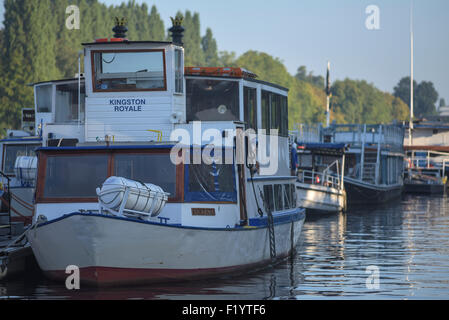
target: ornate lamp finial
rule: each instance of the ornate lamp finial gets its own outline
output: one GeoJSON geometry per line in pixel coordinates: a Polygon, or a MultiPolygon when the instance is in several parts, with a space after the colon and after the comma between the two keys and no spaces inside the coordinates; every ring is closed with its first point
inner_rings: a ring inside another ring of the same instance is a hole
{"type": "Polygon", "coordinates": [[[126,38],[126,33],[128,30],[126,26],[127,23],[126,18],[122,17],[122,18],[115,17],[115,26],[112,30],[114,33],[114,37],[117,38],[126,38]]]}

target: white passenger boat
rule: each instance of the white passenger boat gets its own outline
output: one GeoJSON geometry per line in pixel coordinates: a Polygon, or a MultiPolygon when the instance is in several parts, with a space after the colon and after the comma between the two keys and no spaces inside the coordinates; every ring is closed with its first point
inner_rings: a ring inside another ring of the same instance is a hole
{"type": "Polygon", "coordinates": [[[345,144],[321,143],[298,143],[297,147],[298,163],[298,178],[296,182],[296,189],[298,200],[300,206],[306,208],[308,212],[324,213],[329,212],[341,212],[346,210],[346,193],[344,187],[344,176],[345,144]]]}
{"type": "Polygon", "coordinates": [[[287,104],[287,88],[257,80],[254,74],[240,68],[184,68],[181,20],[175,19],[172,30],[174,42],[129,41],[118,35],[113,39],[84,44],[84,78],[35,84],[35,90],[49,96],[37,101],[36,118],[42,121],[43,147],[37,150],[39,156],[34,222],[27,235],[40,268],[51,278],[65,280],[67,267],[75,264],[79,269],[82,282],[97,285],[111,285],[197,278],[250,269],[268,264],[291,253],[298,243],[306,211],[296,205],[295,176],[290,175],[287,104]],[[268,135],[244,135],[245,129],[277,129],[268,135]],[[57,123],[66,116],[77,120],[70,124],[57,123]],[[77,95],[81,103],[74,105],[66,102],[77,95]],[[52,106],[41,110],[39,103],[45,100],[52,106]]]}

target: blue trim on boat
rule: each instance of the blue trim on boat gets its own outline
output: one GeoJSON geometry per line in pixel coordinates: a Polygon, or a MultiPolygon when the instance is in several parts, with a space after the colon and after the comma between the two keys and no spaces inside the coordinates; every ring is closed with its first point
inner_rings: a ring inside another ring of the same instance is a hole
{"type": "Polygon", "coordinates": [[[295,176],[256,176],[258,177],[253,177],[253,179],[249,178],[247,178],[247,181],[253,181],[251,180],[258,181],[264,181],[283,180],[295,180],[296,182],[297,177],[295,176]]]}
{"type": "Polygon", "coordinates": [[[16,137],[18,138],[12,138],[8,139],[8,138],[0,140],[0,143],[7,142],[41,142],[42,140],[43,139],[39,137],[35,138],[25,137],[27,138],[22,138],[16,137]]]}
{"type": "MultiPolygon", "coordinates": [[[[267,217],[254,218],[250,218],[250,228],[246,228],[240,226],[225,228],[195,227],[191,226],[182,226],[178,224],[168,224],[155,222],[145,221],[142,220],[124,217],[113,216],[96,213],[91,213],[72,212],[74,213],[67,214],[55,219],[39,224],[37,228],[52,224],[65,219],[75,216],[98,217],[108,219],[112,219],[138,223],[165,227],[187,229],[198,230],[221,231],[248,231],[250,230],[267,228],[267,217]],[[255,225],[251,225],[252,222],[255,225]]],[[[273,216],[275,225],[285,224],[305,219],[305,208],[294,208],[296,209],[279,214],[274,214],[273,216]]]]}

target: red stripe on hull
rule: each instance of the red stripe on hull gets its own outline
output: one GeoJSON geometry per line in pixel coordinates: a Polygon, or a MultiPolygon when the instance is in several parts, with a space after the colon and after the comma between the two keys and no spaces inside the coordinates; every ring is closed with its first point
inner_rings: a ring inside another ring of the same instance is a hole
{"type": "MultiPolygon", "coordinates": [[[[190,280],[194,279],[205,278],[232,273],[237,273],[245,271],[249,269],[259,267],[270,264],[270,260],[265,260],[258,263],[237,266],[218,268],[196,269],[152,269],[130,268],[98,267],[88,267],[80,268],[80,279],[82,284],[93,286],[137,285],[166,282],[190,280]]],[[[70,275],[58,269],[57,271],[44,271],[44,274],[51,279],[59,281],[64,281],[70,275]]],[[[288,254],[278,256],[278,260],[285,258],[288,254]]]]}

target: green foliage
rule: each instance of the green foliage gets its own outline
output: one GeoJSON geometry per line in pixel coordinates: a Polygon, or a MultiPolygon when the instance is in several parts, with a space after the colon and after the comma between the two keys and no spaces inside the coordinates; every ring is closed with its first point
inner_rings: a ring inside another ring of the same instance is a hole
{"type": "Polygon", "coordinates": [[[218,65],[218,61],[217,44],[215,39],[213,38],[212,31],[209,27],[206,32],[206,35],[203,37],[201,42],[203,51],[205,56],[205,65],[213,67],[218,65]]]}
{"type": "Polygon", "coordinates": [[[407,120],[409,113],[408,108],[402,100],[380,90],[363,80],[356,80],[346,79],[343,81],[336,81],[332,87],[332,111],[335,116],[335,121],[343,123],[387,123],[393,120],[407,120]]]}
{"type": "Polygon", "coordinates": [[[185,66],[204,66],[206,61],[204,52],[201,45],[200,25],[199,18],[199,14],[197,13],[192,14],[188,9],[185,13],[183,25],[185,29],[184,37],[183,41],[186,54],[185,57],[185,66]]]}
{"type": "Polygon", "coordinates": [[[324,77],[320,75],[316,76],[313,75],[313,72],[309,72],[307,75],[307,71],[306,66],[300,66],[297,70],[297,74],[294,76],[299,80],[304,81],[309,83],[319,88],[324,88],[325,81],[324,77]]]}
{"type": "MultiPolygon", "coordinates": [[[[422,117],[436,115],[437,111],[435,106],[438,99],[438,94],[434,87],[432,82],[424,81],[418,84],[414,79],[413,86],[413,92],[414,96],[413,100],[414,108],[413,113],[415,117],[422,118],[422,117]]],[[[403,101],[410,107],[410,77],[403,77],[394,88],[394,96],[401,99],[403,101]]]]}
{"type": "Polygon", "coordinates": [[[443,98],[442,97],[439,101],[439,107],[445,107],[446,105],[445,99],[443,98]]]}

